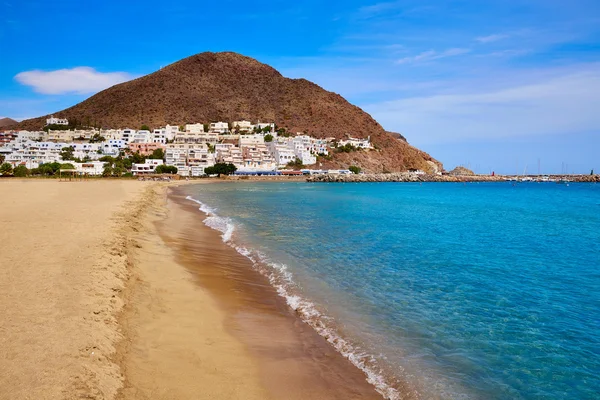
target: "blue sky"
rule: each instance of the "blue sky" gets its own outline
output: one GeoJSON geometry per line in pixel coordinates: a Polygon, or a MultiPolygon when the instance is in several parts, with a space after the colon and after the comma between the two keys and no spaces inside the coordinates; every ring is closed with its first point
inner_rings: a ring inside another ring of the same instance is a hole
{"type": "Polygon", "coordinates": [[[236,51],[268,63],[290,77],[304,77],[342,95],[374,116],[387,129],[403,133],[409,142],[431,153],[449,168],[464,164],[480,172],[537,172],[539,159],[542,172],[579,172],[600,171],[600,0],[381,1],[252,1],[223,0],[218,2],[186,1],[56,1],[0,0],[0,116],[24,118],[39,116],[68,107],[113,84],[149,73],[187,56],[204,51],[236,51]]]}

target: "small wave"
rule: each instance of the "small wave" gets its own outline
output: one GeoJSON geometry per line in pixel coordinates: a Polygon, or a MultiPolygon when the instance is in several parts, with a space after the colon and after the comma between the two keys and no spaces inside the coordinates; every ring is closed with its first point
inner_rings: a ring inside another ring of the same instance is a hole
{"type": "Polygon", "coordinates": [[[193,201],[200,205],[199,210],[206,214],[207,218],[203,222],[209,227],[222,233],[221,236],[224,242],[228,242],[231,240],[233,233],[235,229],[235,225],[230,218],[226,218],[216,215],[216,209],[212,208],[205,204],[195,199],[188,195],[185,199],[193,201]]]}
{"type": "Polygon", "coordinates": [[[185,198],[200,205],[199,210],[205,213],[207,217],[204,221],[205,225],[222,233],[223,241],[250,260],[255,270],[265,276],[276,290],[279,296],[283,297],[290,308],[296,312],[302,320],[312,327],[316,332],[327,340],[334,348],[354,365],[365,373],[368,382],[385,398],[391,400],[400,400],[402,397],[399,392],[386,381],[382,369],[378,367],[376,359],[355,345],[344,339],[333,326],[334,319],[320,312],[315,304],[298,294],[299,290],[293,279],[293,275],[285,264],[273,262],[266,255],[258,251],[234,244],[231,239],[235,226],[230,218],[224,218],[217,215],[215,209],[190,196],[185,198]]]}

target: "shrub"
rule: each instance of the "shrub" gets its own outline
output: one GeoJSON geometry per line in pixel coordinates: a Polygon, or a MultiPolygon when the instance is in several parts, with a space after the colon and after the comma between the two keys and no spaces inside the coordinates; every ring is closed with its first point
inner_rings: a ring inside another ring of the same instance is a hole
{"type": "Polygon", "coordinates": [[[357,174],[359,174],[361,172],[361,168],[357,166],[351,166],[348,168],[352,173],[357,174]]]}
{"type": "Polygon", "coordinates": [[[0,165],[0,175],[5,176],[11,175],[13,171],[13,168],[11,164],[7,163],[4,163],[0,165]]]}

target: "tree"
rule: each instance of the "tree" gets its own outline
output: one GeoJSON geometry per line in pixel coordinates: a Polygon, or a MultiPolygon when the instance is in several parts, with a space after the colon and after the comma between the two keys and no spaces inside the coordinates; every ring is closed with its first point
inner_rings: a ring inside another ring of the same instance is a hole
{"type": "Polygon", "coordinates": [[[348,153],[353,152],[358,150],[360,149],[356,147],[348,143],[342,146],[336,147],[336,151],[339,153],[348,153]]]}
{"type": "Polygon", "coordinates": [[[287,165],[289,167],[296,168],[294,169],[299,169],[303,167],[304,166],[301,159],[297,157],[296,158],[294,161],[290,161],[287,165]]]}
{"type": "Polygon", "coordinates": [[[168,166],[163,164],[156,167],[155,172],[159,174],[175,174],[179,171],[178,170],[175,166],[168,166]]]}
{"type": "Polygon", "coordinates": [[[164,160],[165,156],[164,151],[162,148],[156,148],[148,158],[151,159],[157,159],[164,160]]]}
{"type": "Polygon", "coordinates": [[[24,177],[29,175],[30,173],[30,172],[25,166],[21,165],[20,165],[13,169],[13,175],[16,177],[24,177]]]}
{"type": "Polygon", "coordinates": [[[64,147],[59,154],[62,160],[65,161],[73,160],[74,158],[73,156],[74,148],[71,146],[67,147],[64,147]]]}
{"type": "Polygon", "coordinates": [[[102,156],[104,157],[100,157],[99,160],[100,161],[106,162],[112,165],[114,162],[114,158],[110,156],[102,156]]]}
{"type": "Polygon", "coordinates": [[[268,134],[264,136],[264,141],[267,142],[272,142],[273,140],[273,136],[270,134],[268,134]]]}
{"type": "Polygon", "coordinates": [[[60,169],[66,169],[70,170],[75,169],[75,166],[73,164],[67,163],[62,163],[64,164],[60,164],[60,169]]]}
{"type": "Polygon", "coordinates": [[[262,130],[263,133],[271,133],[272,129],[270,125],[266,125],[268,126],[265,126],[262,130]]]}
{"type": "Polygon", "coordinates": [[[113,172],[112,167],[108,164],[104,167],[102,175],[105,177],[109,177],[112,176],[113,172]]]}
{"type": "Polygon", "coordinates": [[[237,169],[237,168],[234,164],[218,163],[214,165],[215,166],[205,168],[204,172],[208,175],[218,175],[220,178],[220,175],[229,175],[234,174],[237,169]]]}
{"type": "Polygon", "coordinates": [[[140,154],[139,151],[130,155],[129,158],[130,159],[132,163],[140,164],[145,162],[146,157],[140,154]]]}
{"type": "Polygon", "coordinates": [[[150,127],[147,125],[145,124],[141,126],[140,129],[141,130],[143,130],[150,131],[150,127]]]}
{"type": "Polygon", "coordinates": [[[97,133],[90,138],[89,142],[91,143],[100,142],[104,142],[105,140],[105,138],[99,134],[97,133]]]}
{"type": "Polygon", "coordinates": [[[7,176],[12,174],[13,170],[13,168],[11,164],[7,163],[2,163],[4,164],[0,165],[0,174],[3,176],[7,176]]]}
{"type": "Polygon", "coordinates": [[[361,172],[361,168],[357,166],[351,166],[348,168],[352,173],[357,174],[359,174],[361,172]]]}

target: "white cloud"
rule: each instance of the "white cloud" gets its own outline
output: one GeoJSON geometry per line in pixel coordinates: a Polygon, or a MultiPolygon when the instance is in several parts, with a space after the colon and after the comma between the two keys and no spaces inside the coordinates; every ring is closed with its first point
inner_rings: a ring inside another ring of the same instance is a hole
{"type": "Polygon", "coordinates": [[[33,87],[36,92],[46,94],[64,94],[68,93],[81,94],[88,94],[97,92],[119,83],[125,82],[135,77],[125,72],[101,73],[90,67],[77,67],[70,69],[64,69],[52,71],[44,71],[36,70],[21,72],[14,77],[18,82],[24,85],[33,87]]]}
{"type": "Polygon", "coordinates": [[[451,48],[440,53],[433,50],[426,51],[419,54],[415,56],[407,57],[397,60],[396,63],[399,64],[413,63],[430,61],[443,58],[456,56],[468,53],[472,50],[468,49],[462,48],[451,48]]]}
{"type": "Polygon", "coordinates": [[[494,34],[486,36],[478,37],[475,40],[481,43],[489,43],[498,41],[504,39],[508,38],[508,35],[504,34],[494,34]]]}
{"type": "Polygon", "coordinates": [[[492,89],[449,94],[434,94],[427,96],[407,98],[367,106],[364,108],[388,129],[402,132],[416,145],[457,142],[474,139],[504,139],[534,135],[568,134],[600,131],[600,115],[595,104],[600,104],[600,66],[595,64],[584,70],[577,70],[550,77],[529,78],[528,82],[492,89]]]}

